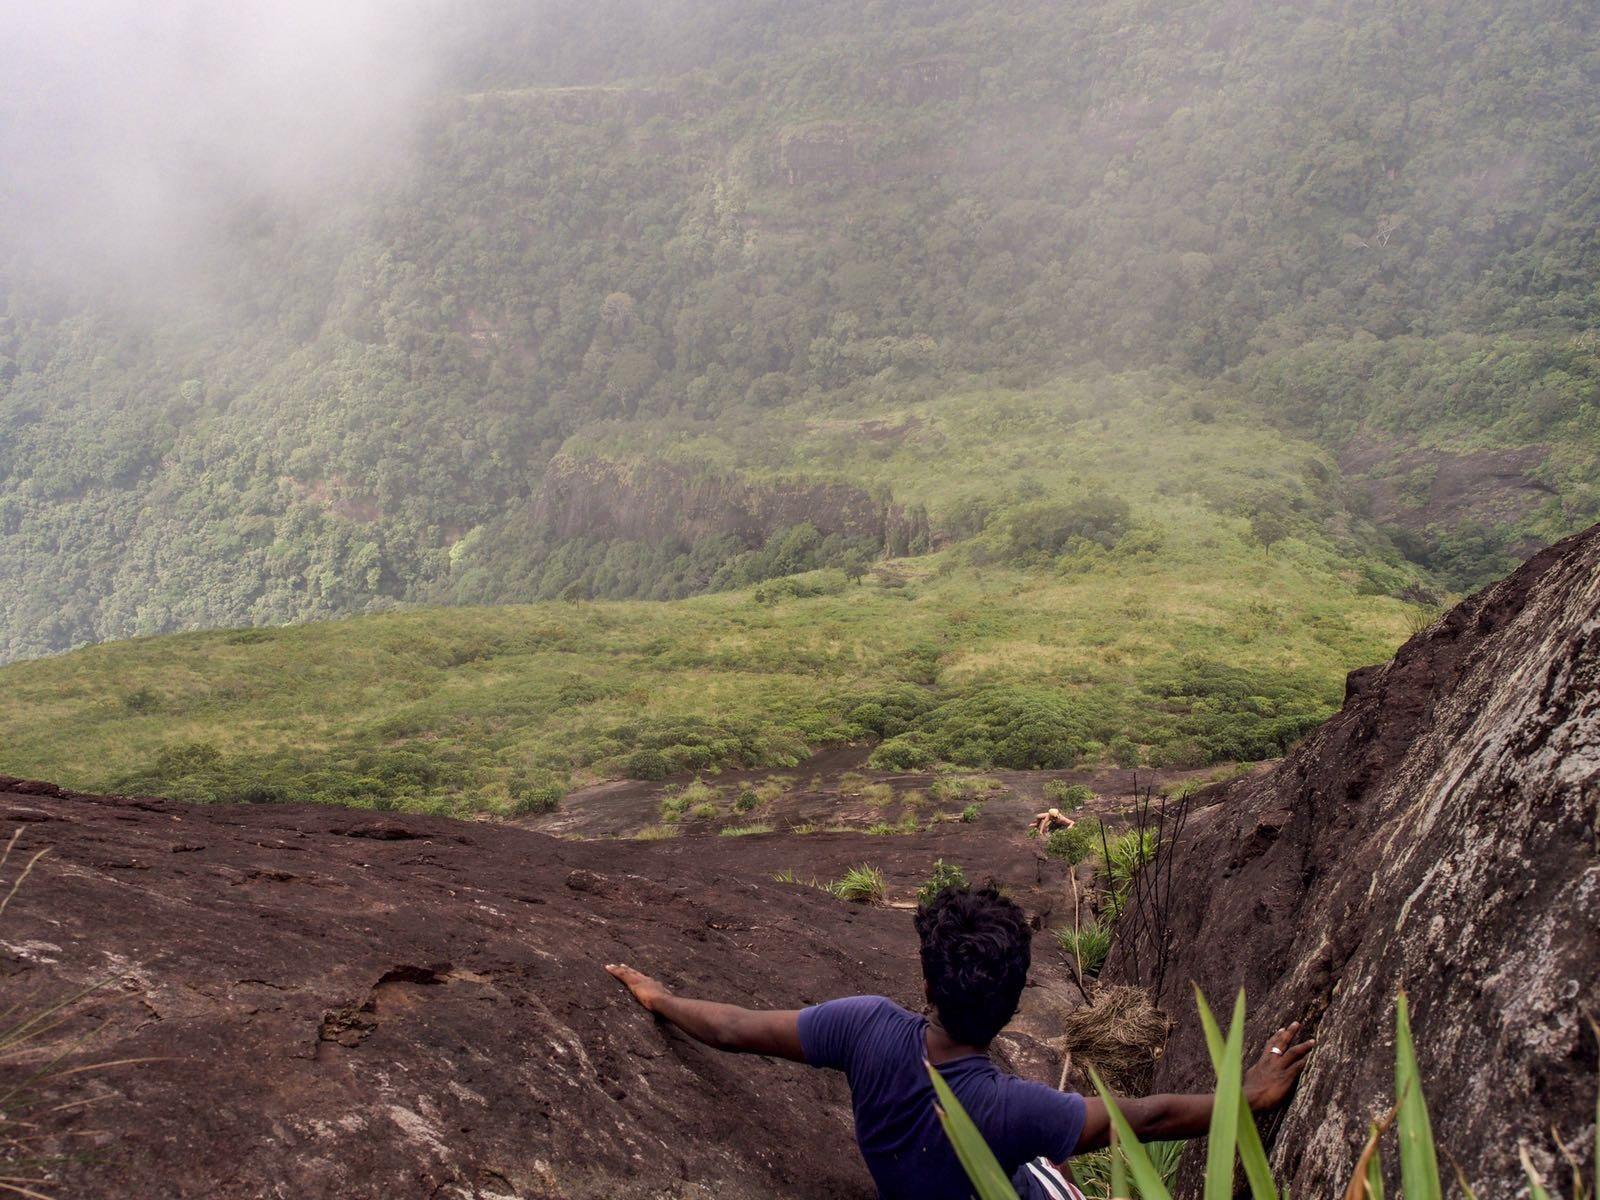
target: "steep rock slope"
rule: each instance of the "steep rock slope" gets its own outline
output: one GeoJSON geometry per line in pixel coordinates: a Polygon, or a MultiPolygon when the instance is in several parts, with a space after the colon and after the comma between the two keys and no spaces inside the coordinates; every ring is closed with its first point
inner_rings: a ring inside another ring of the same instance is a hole
{"type": "MultiPolygon", "coordinates": [[[[694,994],[786,1008],[862,991],[919,1003],[915,938],[905,910],[845,904],[812,887],[774,882],[770,838],[714,838],[691,847],[623,841],[567,842],[524,829],[328,808],[189,806],[167,801],[83,796],[0,777],[0,831],[23,831],[3,880],[8,892],[24,856],[49,848],[0,919],[0,997],[29,1014],[97,982],[102,989],[71,1008],[71,1025],[42,1039],[32,1057],[41,1064],[68,1046],[67,1066],[142,1059],[48,1082],[27,1111],[94,1101],[47,1118],[54,1196],[199,1198],[448,1197],[488,1200],[606,1197],[860,1197],[872,1191],[854,1150],[846,1086],[839,1075],[710,1052],[651,1020],[601,969],[606,961],[629,961],[694,994]]],[[[1014,1069],[1055,1082],[1060,1060],[1043,1041],[1058,1031],[1066,984],[1042,947],[1023,1013],[1001,1050],[1014,1069]]],[[[814,854],[865,857],[844,834],[805,839],[814,854]]],[[[811,871],[835,868],[796,846],[785,861],[811,871]]],[[[1034,879],[1031,860],[1005,879],[1022,893],[1034,879]]],[[[904,866],[912,879],[926,878],[927,862],[904,866]]],[[[24,1069],[8,1060],[0,1086],[24,1069]]]]}
{"type": "MultiPolygon", "coordinates": [[[[650,966],[675,983],[772,1006],[794,1006],[855,990],[901,993],[917,969],[904,913],[848,907],[813,889],[751,884],[623,847],[561,843],[533,832],[330,810],[189,808],[163,802],[5,794],[0,816],[27,824],[22,846],[52,848],[4,917],[6,996],[39,1006],[96,980],[114,980],[80,1018],[97,1033],[74,1061],[155,1058],[63,1081],[63,1101],[101,1097],[71,1128],[111,1130],[82,1161],[65,1163],[54,1194],[80,1196],[309,1197],[864,1196],[870,1189],[853,1153],[843,1080],[795,1066],[718,1056],[654,1025],[600,968],[614,959],[650,966]]],[[[58,1149],[81,1154],[82,1140],[61,1140],[58,1149]]]]}
{"type": "MultiPolygon", "coordinates": [[[[1274,1162],[1294,1195],[1327,1195],[1347,1178],[1367,1123],[1392,1103],[1393,997],[1402,986],[1409,992],[1419,1058],[1436,1132],[1482,1195],[1510,1194],[1520,1181],[1519,1140],[1547,1170],[1558,1168],[1551,1127],[1581,1155],[1592,1153],[1597,1049],[1583,1017],[1600,1012],[1600,866],[1595,825],[1600,798],[1600,526],[1543,551],[1508,579],[1468,599],[1406,645],[1389,664],[1352,674],[1345,708],[1275,771],[1225,788],[1195,815],[1173,864],[1170,945],[1162,998],[1181,1016],[1190,979],[1218,1004],[1242,986],[1260,1028],[1303,1015],[1312,1020],[1321,1046],[1274,1138],[1274,1162]]],[[[1196,1024],[1181,1021],[1157,1084],[1183,1087],[1203,1081],[1205,1056],[1196,1024]]],[[[1146,973],[1154,958],[1147,938],[1139,948],[1146,973]]]]}

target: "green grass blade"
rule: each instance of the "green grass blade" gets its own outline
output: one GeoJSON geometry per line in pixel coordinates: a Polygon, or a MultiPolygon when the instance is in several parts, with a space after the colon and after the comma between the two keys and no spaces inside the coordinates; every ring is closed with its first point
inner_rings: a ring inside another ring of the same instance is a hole
{"type": "MultiPolygon", "coordinates": [[[[1213,1048],[1212,1056],[1217,1069],[1217,1084],[1208,1141],[1204,1191],[1205,1200],[1231,1200],[1233,1192],[1235,1151],[1237,1146],[1242,1094],[1242,1052],[1245,1006],[1243,990],[1237,997],[1229,1034],[1219,1054],[1213,1048]]],[[[1196,1000],[1209,1049],[1220,1040],[1220,1032],[1202,994],[1196,987],[1196,1000]]]]}
{"type": "Polygon", "coordinates": [[[980,1133],[943,1079],[931,1063],[926,1066],[937,1097],[937,1109],[940,1120],[962,1165],[981,1200],[1019,1200],[1008,1178],[980,1133]]]}
{"type": "Polygon", "coordinates": [[[1406,1200],[1442,1200],[1442,1189],[1433,1135],[1416,1063],[1406,997],[1403,991],[1397,996],[1396,1063],[1396,1092],[1399,1108],[1397,1129],[1400,1153],[1402,1189],[1406,1200]]]}
{"type": "Polygon", "coordinates": [[[1127,1166],[1121,1150],[1121,1140],[1113,1134],[1111,1147],[1110,1166],[1110,1200],[1129,1200],[1130,1196],[1127,1181],[1127,1166]]]}
{"type": "Polygon", "coordinates": [[[1381,1155],[1375,1151],[1367,1163],[1366,1181],[1368,1200],[1383,1200],[1384,1194],[1381,1155]]]}
{"type": "MultiPolygon", "coordinates": [[[[1265,1150],[1251,1112],[1241,1096],[1237,1129],[1238,1151],[1255,1200],[1280,1200],[1265,1150]]],[[[1223,1063],[1226,1056],[1226,1046],[1220,1031],[1209,1008],[1197,991],[1197,1002],[1209,1053],[1220,1084],[1223,1063]]],[[[1241,1082],[1242,1087],[1242,1038],[1240,1048],[1241,1082]]]]}
{"type": "MultiPolygon", "coordinates": [[[[1159,1171],[1129,1125],[1096,1071],[1091,1067],[1089,1071],[1098,1095],[1106,1105],[1121,1153],[1134,1180],[1142,1200],[1170,1200],[1170,1195],[1159,1171]]],[[[1113,1154],[1113,1170],[1119,1157],[1113,1154]]]]}
{"type": "Polygon", "coordinates": [[[1238,1151],[1254,1200],[1279,1200],[1278,1192],[1264,1146],[1248,1105],[1241,1102],[1238,1121],[1238,1151]]]}

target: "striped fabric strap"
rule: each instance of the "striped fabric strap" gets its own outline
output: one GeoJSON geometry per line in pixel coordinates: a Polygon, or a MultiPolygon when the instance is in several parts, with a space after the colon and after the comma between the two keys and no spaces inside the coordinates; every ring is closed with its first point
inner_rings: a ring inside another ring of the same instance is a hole
{"type": "Polygon", "coordinates": [[[1044,1189],[1045,1195],[1054,1200],[1086,1200],[1082,1192],[1062,1175],[1058,1169],[1046,1159],[1042,1157],[1028,1164],[1028,1169],[1044,1189]]]}

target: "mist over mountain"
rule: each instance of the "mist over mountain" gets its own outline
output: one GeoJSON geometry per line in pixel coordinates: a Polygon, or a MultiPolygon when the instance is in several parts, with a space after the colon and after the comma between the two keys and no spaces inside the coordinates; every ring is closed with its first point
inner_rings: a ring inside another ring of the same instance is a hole
{"type": "Polygon", "coordinates": [[[1168,477],[1167,495],[1200,497],[1225,531],[1341,557],[1371,590],[1409,596],[1468,588],[1600,513],[1597,473],[1597,15],[1591,6],[1544,0],[1448,5],[1341,2],[1011,4],[673,3],[162,6],[82,1],[24,15],[6,50],[0,364],[0,658],[25,658],[128,634],[327,617],[414,602],[677,596],[943,548],[991,557],[1021,507],[1106,492],[1159,525],[1152,503],[1100,469],[1134,444],[1087,444],[1059,482],[1037,463],[941,490],[936,446],[907,466],[883,435],[855,426],[845,462],[828,423],[869,419],[902,430],[907,412],[958,394],[991,413],[1064,387],[1083,430],[1271,431],[1300,445],[1296,478],[1256,478],[1248,450],[1204,479],[1168,477]],[[708,490],[721,498],[714,518],[650,524],[708,490]]]}

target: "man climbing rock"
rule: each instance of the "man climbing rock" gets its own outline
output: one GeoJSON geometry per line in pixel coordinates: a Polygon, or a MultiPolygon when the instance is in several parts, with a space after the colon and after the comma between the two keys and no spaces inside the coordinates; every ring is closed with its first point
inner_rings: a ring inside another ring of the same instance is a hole
{"type": "MultiPolygon", "coordinates": [[[[1066,1200],[1077,1193],[1057,1169],[1073,1155],[1107,1146],[1111,1127],[1104,1102],[1007,1075],[990,1061],[987,1047],[1016,1011],[1031,962],[1031,933],[1023,910],[992,887],[946,889],[916,913],[925,994],[933,1017],[917,1015],[882,997],[854,996],[798,1010],[770,1011],[679,997],[655,980],[623,964],[606,966],[643,1007],[714,1049],[769,1055],[845,1072],[851,1088],[858,1146],[883,1200],[967,1200],[973,1191],[938,1121],[925,1062],[939,1070],[1025,1199],[1066,1200]]],[[[1199,1093],[1119,1100],[1119,1106],[1141,1139],[1173,1140],[1205,1134],[1215,1097],[1199,1093]]],[[[1284,1102],[1314,1043],[1295,1043],[1298,1023],[1279,1029],[1243,1081],[1252,1110],[1269,1110],[1284,1102]]]]}
{"type": "Polygon", "coordinates": [[[1031,824],[1040,838],[1047,837],[1049,833],[1057,829],[1070,829],[1075,827],[1076,821],[1062,813],[1059,808],[1053,807],[1045,811],[1035,814],[1031,824]]]}

